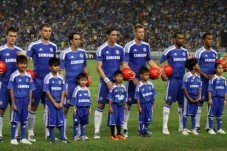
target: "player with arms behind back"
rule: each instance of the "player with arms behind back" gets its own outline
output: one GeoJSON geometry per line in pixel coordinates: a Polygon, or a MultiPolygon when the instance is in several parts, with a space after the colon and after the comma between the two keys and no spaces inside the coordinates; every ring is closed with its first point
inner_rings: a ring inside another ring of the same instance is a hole
{"type": "Polygon", "coordinates": [[[179,125],[179,130],[181,133],[183,127],[182,122],[182,113],[183,95],[184,97],[183,90],[180,88],[182,87],[184,72],[185,74],[185,63],[188,58],[188,50],[182,47],[184,43],[184,35],[180,32],[176,32],[174,35],[174,45],[169,47],[170,48],[165,49],[161,57],[158,62],[158,64],[160,64],[167,60],[169,65],[173,68],[173,75],[167,78],[164,74],[162,76],[163,80],[167,80],[166,87],[165,100],[165,104],[163,108],[163,134],[169,135],[168,125],[167,127],[170,111],[171,106],[174,102],[178,101],[178,105],[179,125]]]}

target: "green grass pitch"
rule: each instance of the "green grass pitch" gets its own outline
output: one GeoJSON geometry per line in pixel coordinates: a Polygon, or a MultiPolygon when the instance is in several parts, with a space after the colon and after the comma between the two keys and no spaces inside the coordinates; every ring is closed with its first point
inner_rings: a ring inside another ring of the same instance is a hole
{"type": "MultiPolygon", "coordinates": [[[[195,136],[191,134],[189,136],[185,136],[181,135],[178,131],[178,122],[177,105],[178,104],[174,103],[171,109],[168,128],[169,126],[170,135],[168,136],[162,134],[162,111],[164,103],[163,99],[165,87],[165,82],[161,81],[160,79],[152,81],[156,88],[158,94],[155,101],[156,107],[154,111],[153,123],[149,125],[149,130],[153,133],[152,137],[146,137],[146,138],[138,136],[137,131],[138,124],[137,119],[137,106],[133,105],[131,109],[131,114],[128,125],[129,131],[129,136],[126,140],[112,141],[109,139],[110,135],[110,131],[106,124],[108,110],[107,105],[103,115],[103,119],[101,127],[101,140],[93,140],[94,126],[94,113],[96,105],[96,100],[98,91],[99,81],[99,76],[96,71],[96,64],[94,60],[89,60],[88,63],[89,71],[91,75],[92,79],[92,84],[90,87],[92,98],[92,113],[90,116],[90,122],[86,127],[86,134],[89,138],[89,141],[83,141],[77,142],[73,140],[73,132],[72,125],[73,127],[72,116],[72,109],[70,109],[68,113],[67,132],[68,139],[71,141],[71,144],[63,144],[59,142],[56,144],[50,144],[49,141],[44,138],[44,130],[43,113],[44,109],[42,105],[40,105],[37,112],[35,128],[35,134],[37,141],[31,145],[27,145],[19,144],[18,146],[14,146],[10,144],[10,122],[9,113],[10,109],[8,106],[4,119],[4,128],[3,126],[4,143],[0,145],[0,151],[62,151],[66,151],[73,150],[78,151],[82,150],[97,151],[105,151],[120,150],[125,151],[129,150],[144,151],[148,150],[159,151],[157,150],[163,151],[167,150],[168,151],[183,151],[210,150],[210,151],[217,150],[227,150],[227,135],[222,135],[218,134],[214,135],[210,135],[204,130],[206,122],[206,105],[204,104],[202,111],[202,115],[201,124],[202,132],[199,136],[195,136]]],[[[223,129],[227,131],[227,115],[225,114],[223,118],[223,129]]],[[[191,120],[189,116],[188,121],[188,127],[191,128],[191,120]]],[[[54,134],[58,137],[60,132],[56,129],[54,134]]],[[[32,68],[31,62],[29,67],[32,68]]],[[[216,126],[216,121],[213,125],[216,126]]]]}

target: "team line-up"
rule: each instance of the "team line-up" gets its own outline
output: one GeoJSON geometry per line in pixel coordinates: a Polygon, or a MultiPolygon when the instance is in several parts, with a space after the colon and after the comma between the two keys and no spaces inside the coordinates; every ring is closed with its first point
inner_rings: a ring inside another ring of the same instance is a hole
{"type": "MultiPolygon", "coordinates": [[[[195,58],[188,59],[188,51],[183,47],[184,41],[184,35],[180,32],[176,32],[173,36],[173,45],[164,50],[160,58],[157,63],[153,61],[150,52],[150,45],[143,41],[144,37],[144,27],[140,24],[136,24],[133,29],[135,38],[123,47],[116,43],[118,34],[117,28],[108,28],[106,31],[107,41],[97,49],[96,58],[96,67],[97,71],[100,76],[100,82],[96,109],[94,115],[94,124],[95,128],[94,139],[100,139],[100,128],[105,104],[109,104],[108,124],[111,132],[111,140],[124,140],[130,136],[127,125],[130,115],[130,109],[132,104],[137,104],[138,108],[138,131],[141,136],[145,137],[149,137],[153,134],[148,131],[148,126],[152,121],[153,107],[157,93],[153,84],[149,78],[157,78],[161,77],[163,81],[166,81],[165,99],[165,104],[163,108],[163,135],[169,135],[168,124],[170,109],[173,102],[178,102],[179,125],[179,131],[184,135],[191,133],[198,136],[201,130],[200,125],[201,109],[205,101],[208,103],[207,120],[206,128],[209,134],[226,134],[222,127],[222,118],[227,89],[226,81],[222,74],[227,66],[222,62],[217,61],[217,52],[212,48],[213,40],[213,36],[209,33],[205,33],[202,38],[203,42],[203,46],[195,52],[195,58]],[[167,60],[171,73],[162,72],[161,64],[167,60]],[[187,129],[187,117],[191,115],[192,125],[192,129],[187,129]],[[213,129],[213,122],[215,116],[217,120],[217,128],[213,129]],[[127,80],[125,85],[121,84],[123,80],[127,80]],[[150,69],[146,67],[148,65],[150,69]]],[[[6,35],[6,44],[0,48],[0,72],[1,76],[0,97],[0,142],[3,142],[3,136],[2,132],[4,112],[10,101],[11,107],[10,119],[11,121],[11,144],[16,145],[20,143],[29,144],[36,141],[34,131],[37,108],[41,100],[45,107],[44,118],[45,116],[45,137],[49,139],[51,143],[56,143],[56,139],[54,133],[54,126],[60,129],[60,142],[65,143],[69,143],[66,134],[67,114],[70,106],[74,108],[73,119],[74,124],[73,131],[74,140],[89,140],[85,133],[85,125],[89,123],[88,119],[91,111],[91,99],[88,87],[91,81],[88,70],[85,50],[80,48],[81,40],[80,34],[76,32],[72,32],[68,37],[70,46],[60,53],[60,59],[55,58],[57,48],[55,44],[49,40],[51,35],[51,26],[45,23],[40,26],[39,33],[41,37],[40,40],[30,43],[26,52],[23,52],[21,48],[15,46],[17,35],[16,29],[12,27],[8,28],[6,35]],[[34,66],[34,73],[29,73],[27,69],[29,59],[32,59],[34,66]],[[20,123],[21,135],[20,142],[16,139],[18,135],[18,123],[20,123]],[[26,122],[28,129],[28,139],[26,139],[26,122]]]]}

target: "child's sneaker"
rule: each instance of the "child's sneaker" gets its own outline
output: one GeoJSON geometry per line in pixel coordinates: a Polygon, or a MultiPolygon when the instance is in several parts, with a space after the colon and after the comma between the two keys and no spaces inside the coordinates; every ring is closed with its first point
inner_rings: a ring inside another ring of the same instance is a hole
{"type": "Polygon", "coordinates": [[[216,133],[222,134],[226,134],[224,130],[220,129],[216,131],[218,132],[216,133]]]}
{"type": "Polygon", "coordinates": [[[4,137],[0,136],[0,143],[3,143],[3,138],[4,137]]]}
{"type": "Polygon", "coordinates": [[[50,143],[52,144],[56,144],[56,140],[54,139],[50,139],[50,143]]]}
{"type": "Polygon", "coordinates": [[[58,140],[62,143],[66,143],[65,144],[71,143],[66,139],[65,138],[63,139],[58,140]]]}
{"type": "Polygon", "coordinates": [[[126,137],[127,139],[128,135],[128,130],[124,129],[124,137],[126,137]]]}
{"type": "Polygon", "coordinates": [[[188,135],[188,133],[186,129],[183,129],[182,134],[183,135],[188,135]]]}
{"type": "Polygon", "coordinates": [[[36,140],[34,136],[35,135],[32,135],[28,136],[28,141],[35,142],[36,142],[36,140]]]}
{"type": "Polygon", "coordinates": [[[86,136],[81,136],[80,138],[82,141],[86,141],[90,139],[86,136]]]}
{"type": "Polygon", "coordinates": [[[80,141],[80,136],[78,135],[77,134],[74,138],[75,141],[80,141]]]}
{"type": "Polygon", "coordinates": [[[207,132],[212,135],[216,134],[213,129],[211,129],[207,132]]]}
{"type": "Polygon", "coordinates": [[[169,135],[170,134],[167,128],[166,128],[165,129],[164,128],[162,132],[164,133],[162,134],[169,135]]]}
{"type": "Polygon", "coordinates": [[[32,144],[32,143],[25,138],[21,140],[20,143],[25,144],[33,145],[32,144]]]}
{"type": "Polygon", "coordinates": [[[94,135],[94,139],[100,139],[100,133],[98,132],[97,131],[94,135]]]}
{"type": "Polygon", "coordinates": [[[199,135],[199,133],[198,133],[196,128],[192,130],[192,134],[195,135],[199,135]]]}
{"type": "Polygon", "coordinates": [[[12,139],[10,142],[10,144],[14,145],[18,145],[19,143],[18,144],[17,139],[12,139]]]}
{"type": "Polygon", "coordinates": [[[125,140],[127,138],[122,135],[119,135],[115,137],[119,138],[117,139],[125,140]]]}
{"type": "Polygon", "coordinates": [[[115,136],[111,136],[110,139],[115,141],[120,140],[115,136]]]}

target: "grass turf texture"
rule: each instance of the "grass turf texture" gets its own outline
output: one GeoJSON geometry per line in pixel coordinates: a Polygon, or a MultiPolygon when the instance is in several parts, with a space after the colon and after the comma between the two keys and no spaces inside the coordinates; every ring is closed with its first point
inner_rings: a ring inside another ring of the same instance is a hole
{"type": "MultiPolygon", "coordinates": [[[[4,143],[0,145],[0,151],[47,151],[59,151],[66,150],[64,151],[73,150],[79,151],[92,150],[98,151],[107,150],[109,151],[114,150],[124,150],[122,151],[131,150],[129,151],[136,150],[153,150],[157,151],[158,150],[162,151],[167,150],[181,151],[202,150],[223,150],[223,151],[227,149],[227,135],[215,134],[217,135],[210,135],[204,130],[206,122],[206,104],[203,105],[202,112],[201,124],[202,132],[199,136],[195,136],[191,134],[189,136],[185,136],[181,135],[178,131],[178,124],[177,103],[174,103],[171,109],[168,127],[169,127],[170,135],[168,136],[162,134],[162,113],[164,102],[163,98],[165,89],[165,82],[161,81],[161,79],[155,80],[152,81],[156,88],[158,94],[155,101],[156,107],[154,111],[153,123],[149,125],[149,130],[153,133],[152,137],[145,137],[138,136],[137,131],[138,124],[137,119],[137,106],[133,105],[131,109],[131,113],[128,125],[129,131],[129,137],[127,140],[111,141],[110,138],[110,129],[106,125],[108,110],[108,105],[106,105],[103,116],[103,119],[101,127],[101,140],[93,140],[94,126],[94,114],[96,106],[96,100],[98,91],[99,83],[99,76],[96,70],[96,64],[94,60],[89,60],[88,63],[89,71],[91,75],[92,79],[92,84],[90,88],[92,99],[92,113],[90,116],[89,123],[86,127],[86,134],[89,138],[89,141],[73,141],[73,130],[72,111],[71,107],[68,113],[67,124],[67,136],[71,144],[65,144],[58,142],[55,144],[50,144],[49,141],[44,138],[45,134],[43,118],[43,107],[40,103],[36,116],[35,130],[36,142],[31,145],[26,145],[20,144],[17,146],[10,144],[10,140],[11,136],[10,127],[9,106],[5,112],[4,121],[3,133],[4,139],[4,143]]],[[[224,113],[223,122],[223,129],[227,131],[227,115],[224,113]]],[[[191,126],[191,120],[189,116],[188,121],[188,128],[192,127],[191,126]]],[[[58,129],[55,129],[55,133],[56,137],[59,137],[59,133],[58,129]]],[[[29,67],[32,68],[32,64],[30,62],[29,67]]],[[[216,128],[216,121],[214,125],[216,128]]]]}

